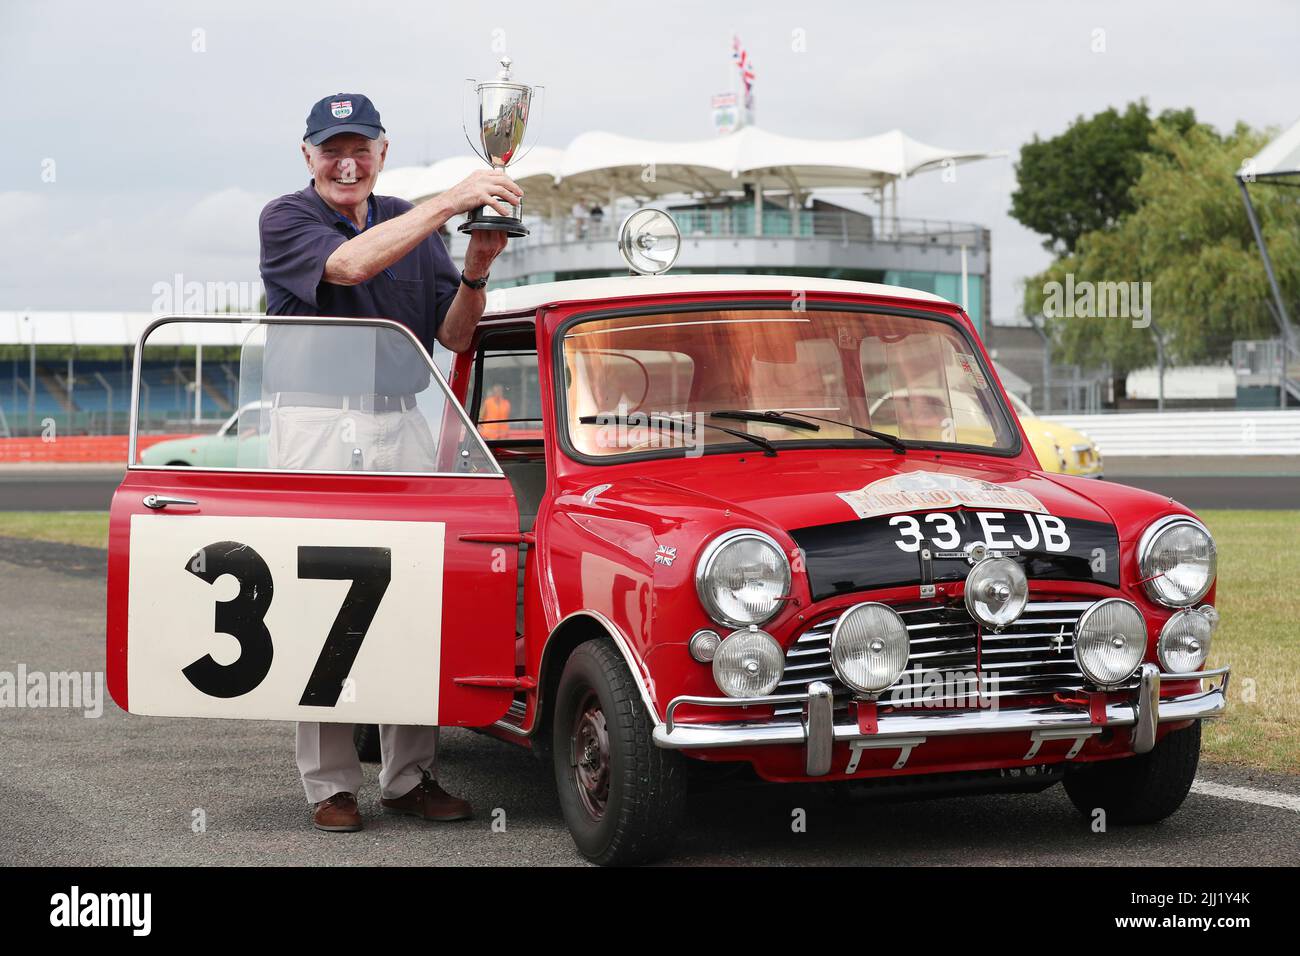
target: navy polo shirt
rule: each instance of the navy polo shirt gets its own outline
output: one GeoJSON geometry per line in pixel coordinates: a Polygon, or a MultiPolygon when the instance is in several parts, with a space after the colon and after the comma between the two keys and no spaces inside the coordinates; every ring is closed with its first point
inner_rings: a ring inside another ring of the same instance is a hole
{"type": "MultiPolygon", "coordinates": [[[[273,199],[260,214],[260,267],[270,315],[329,316],[358,318],[383,317],[403,324],[432,353],[437,332],[459,288],[459,274],[440,236],[434,232],[397,262],[365,282],[348,287],[322,281],[327,259],[339,246],[359,233],[354,224],[329,206],[310,183],[304,190],[273,199]]],[[[268,391],[290,390],[350,394],[365,392],[411,393],[428,385],[427,366],[419,368],[396,337],[363,330],[344,330],[319,335],[273,326],[269,329],[263,387],[268,391]],[[293,348],[272,348],[276,341],[293,340],[293,348]],[[373,361],[368,360],[367,351],[375,353],[373,361]]],[[[371,195],[368,199],[367,228],[413,209],[404,199],[371,195]]]]}

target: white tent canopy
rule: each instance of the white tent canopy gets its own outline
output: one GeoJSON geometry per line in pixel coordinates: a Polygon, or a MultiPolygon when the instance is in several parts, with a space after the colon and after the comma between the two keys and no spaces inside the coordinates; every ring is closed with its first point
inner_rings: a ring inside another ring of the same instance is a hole
{"type": "Polygon", "coordinates": [[[1267,145],[1254,157],[1243,166],[1243,173],[1249,173],[1257,177],[1279,176],[1290,174],[1300,174],[1300,121],[1298,121],[1267,145]]]}
{"type": "Polygon", "coordinates": [[[1281,177],[1300,176],[1300,120],[1262,149],[1255,157],[1246,161],[1236,175],[1248,220],[1264,266],[1272,299],[1272,311],[1285,347],[1287,359],[1282,363],[1279,402],[1284,409],[1287,405],[1288,392],[1300,399],[1300,379],[1295,378],[1289,371],[1300,357],[1300,350],[1285,299],[1280,288],[1256,210],[1246,183],[1296,185],[1291,181],[1286,181],[1281,177]]]}
{"type": "MultiPolygon", "coordinates": [[[[376,194],[396,196],[412,202],[418,202],[444,191],[462,180],[475,171],[489,168],[483,160],[473,155],[462,155],[441,160],[426,166],[416,166],[387,169],[381,173],[376,188],[376,194]]],[[[510,175],[527,190],[529,186],[539,187],[552,185],[564,151],[546,147],[537,147],[509,167],[510,175]]]]}
{"type": "MultiPolygon", "coordinates": [[[[942,148],[922,143],[897,130],[873,136],[842,140],[816,140],[783,136],[750,126],[725,136],[690,142],[658,142],[602,132],[581,133],[564,150],[537,147],[508,169],[536,211],[539,203],[605,202],[611,194],[647,199],[670,194],[694,193],[717,195],[740,190],[745,184],[803,195],[814,189],[855,189],[872,192],[914,174],[946,164],[965,163],[1006,154],[942,148]]],[[[417,202],[446,189],[485,164],[474,156],[445,159],[425,167],[399,168],[382,172],[376,191],[417,202]]]]}

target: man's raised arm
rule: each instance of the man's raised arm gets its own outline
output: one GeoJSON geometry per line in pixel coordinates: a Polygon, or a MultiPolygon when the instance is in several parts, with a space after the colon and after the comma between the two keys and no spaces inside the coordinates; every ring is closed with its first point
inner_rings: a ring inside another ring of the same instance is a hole
{"type": "Polygon", "coordinates": [[[511,214],[506,202],[519,203],[523,192],[503,170],[481,170],[474,173],[453,187],[397,217],[375,225],[340,245],[327,259],[322,280],[330,284],[348,286],[365,282],[405,256],[430,234],[440,228],[453,216],[481,206],[490,206],[503,216],[511,214]]]}

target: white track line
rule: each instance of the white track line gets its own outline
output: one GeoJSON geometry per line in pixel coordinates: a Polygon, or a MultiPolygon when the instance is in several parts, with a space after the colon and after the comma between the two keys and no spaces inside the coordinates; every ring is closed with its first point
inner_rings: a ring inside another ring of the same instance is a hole
{"type": "Polygon", "coordinates": [[[1232,786],[1196,779],[1191,786],[1191,792],[1207,796],[1228,799],[1300,812],[1300,796],[1243,787],[1232,786]]]}

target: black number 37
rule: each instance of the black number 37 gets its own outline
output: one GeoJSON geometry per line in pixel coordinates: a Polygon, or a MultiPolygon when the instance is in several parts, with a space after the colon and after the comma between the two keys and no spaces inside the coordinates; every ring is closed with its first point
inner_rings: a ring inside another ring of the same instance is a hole
{"type": "MultiPolygon", "coordinates": [[[[240,654],[231,664],[220,664],[209,654],[183,668],[182,672],[196,689],[215,698],[232,698],[251,692],[264,680],[271,666],[274,650],[271,635],[264,622],[274,591],[271,572],[262,557],[250,545],[225,540],[200,549],[201,558],[188,561],[185,569],[210,584],[227,573],[238,579],[240,590],[234,599],[215,603],[214,630],[234,637],[240,644],[240,654]]],[[[306,706],[334,707],[391,578],[391,549],[372,547],[299,546],[298,551],[298,578],[352,580],[298,704],[306,706]]]]}

